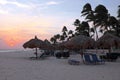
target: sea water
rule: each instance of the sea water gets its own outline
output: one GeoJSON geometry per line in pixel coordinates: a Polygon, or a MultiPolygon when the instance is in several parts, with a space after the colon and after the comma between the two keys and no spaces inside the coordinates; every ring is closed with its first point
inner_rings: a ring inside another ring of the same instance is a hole
{"type": "Polygon", "coordinates": [[[29,49],[0,49],[0,52],[20,52],[25,51],[29,51],[29,49]]]}
{"type": "MultiPolygon", "coordinates": [[[[12,53],[24,53],[22,52],[27,53],[35,53],[37,51],[35,49],[0,49],[0,53],[9,53],[7,52],[12,53]]],[[[38,50],[40,49],[37,50],[38,55],[44,52],[42,51],[44,50],[38,50]]]]}

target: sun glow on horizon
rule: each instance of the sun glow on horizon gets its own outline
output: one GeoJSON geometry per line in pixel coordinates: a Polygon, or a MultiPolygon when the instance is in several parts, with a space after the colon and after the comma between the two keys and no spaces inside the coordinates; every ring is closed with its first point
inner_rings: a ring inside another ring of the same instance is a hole
{"type": "Polygon", "coordinates": [[[48,18],[37,17],[33,16],[15,15],[9,15],[11,14],[7,15],[0,16],[1,17],[0,21],[3,23],[0,23],[1,27],[2,26],[0,30],[0,38],[4,40],[4,42],[11,47],[17,46],[16,45],[26,41],[27,40],[35,36],[36,35],[40,36],[41,39],[49,38],[51,33],[48,33],[48,30],[50,30],[49,26],[53,26],[54,23],[52,21],[54,20],[50,20],[52,19],[48,17],[48,18]]]}

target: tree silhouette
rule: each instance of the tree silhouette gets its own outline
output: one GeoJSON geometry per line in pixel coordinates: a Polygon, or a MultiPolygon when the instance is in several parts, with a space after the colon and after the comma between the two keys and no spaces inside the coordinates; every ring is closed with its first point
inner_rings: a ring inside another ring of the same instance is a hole
{"type": "Polygon", "coordinates": [[[81,12],[82,15],[80,15],[85,17],[85,21],[82,21],[82,22],[78,19],[75,20],[73,25],[76,27],[75,30],[70,30],[68,31],[66,26],[63,26],[62,30],[62,34],[61,35],[59,34],[54,35],[51,39],[51,42],[55,43],[54,44],[58,41],[62,41],[62,42],[66,40],[68,40],[75,36],[82,34],[82,35],[91,36],[89,37],[95,36],[96,33],[96,41],[98,38],[98,33],[97,29],[99,28],[99,32],[104,33],[108,32],[113,34],[119,37],[120,37],[120,5],[118,6],[118,10],[117,14],[118,13],[117,17],[111,16],[109,12],[108,13],[108,9],[105,6],[100,4],[98,6],[97,5],[93,11],[91,4],[90,3],[86,3],[83,7],[82,11],[81,12]],[[89,23],[91,24],[92,22],[92,25],[89,25],[89,23]]]}
{"type": "Polygon", "coordinates": [[[88,21],[86,22],[93,22],[93,27],[92,25],[91,32],[93,33],[92,36],[95,35],[95,32],[98,39],[98,35],[97,30],[95,26],[95,18],[94,11],[92,9],[91,4],[87,3],[83,6],[83,10],[81,12],[83,17],[84,16],[86,17],[84,18],[88,21]]]}
{"type": "Polygon", "coordinates": [[[69,30],[68,33],[68,39],[66,40],[69,40],[73,37],[75,36],[72,30],[69,30]]]}
{"type": "Polygon", "coordinates": [[[60,40],[63,41],[68,37],[67,31],[68,33],[68,31],[66,26],[63,26],[62,33],[60,40]]]}

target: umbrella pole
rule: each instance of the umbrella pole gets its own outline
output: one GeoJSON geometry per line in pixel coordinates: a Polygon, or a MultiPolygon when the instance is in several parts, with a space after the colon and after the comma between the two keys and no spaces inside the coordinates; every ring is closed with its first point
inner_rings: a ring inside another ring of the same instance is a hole
{"type": "Polygon", "coordinates": [[[83,54],[84,56],[83,47],[81,47],[81,53],[80,54],[83,62],[84,64],[83,54]]]}
{"type": "Polygon", "coordinates": [[[37,57],[37,48],[35,48],[36,50],[36,59],[37,57]]]}

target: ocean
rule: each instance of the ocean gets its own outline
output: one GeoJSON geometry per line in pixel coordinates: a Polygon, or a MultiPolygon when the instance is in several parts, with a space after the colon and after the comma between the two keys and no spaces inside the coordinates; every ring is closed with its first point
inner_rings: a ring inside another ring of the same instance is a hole
{"type": "MultiPolygon", "coordinates": [[[[14,53],[24,53],[22,52],[34,53],[35,51],[35,49],[31,49],[27,48],[28,49],[0,49],[0,53],[9,53],[7,52],[14,53]]],[[[38,48],[38,53],[42,53],[43,51],[44,50],[39,50],[38,48]]]]}
{"type": "MultiPolygon", "coordinates": [[[[0,52],[20,52],[25,51],[29,51],[30,49],[0,49],[0,52]]],[[[33,49],[31,49],[31,50],[32,50],[33,49]]]]}

